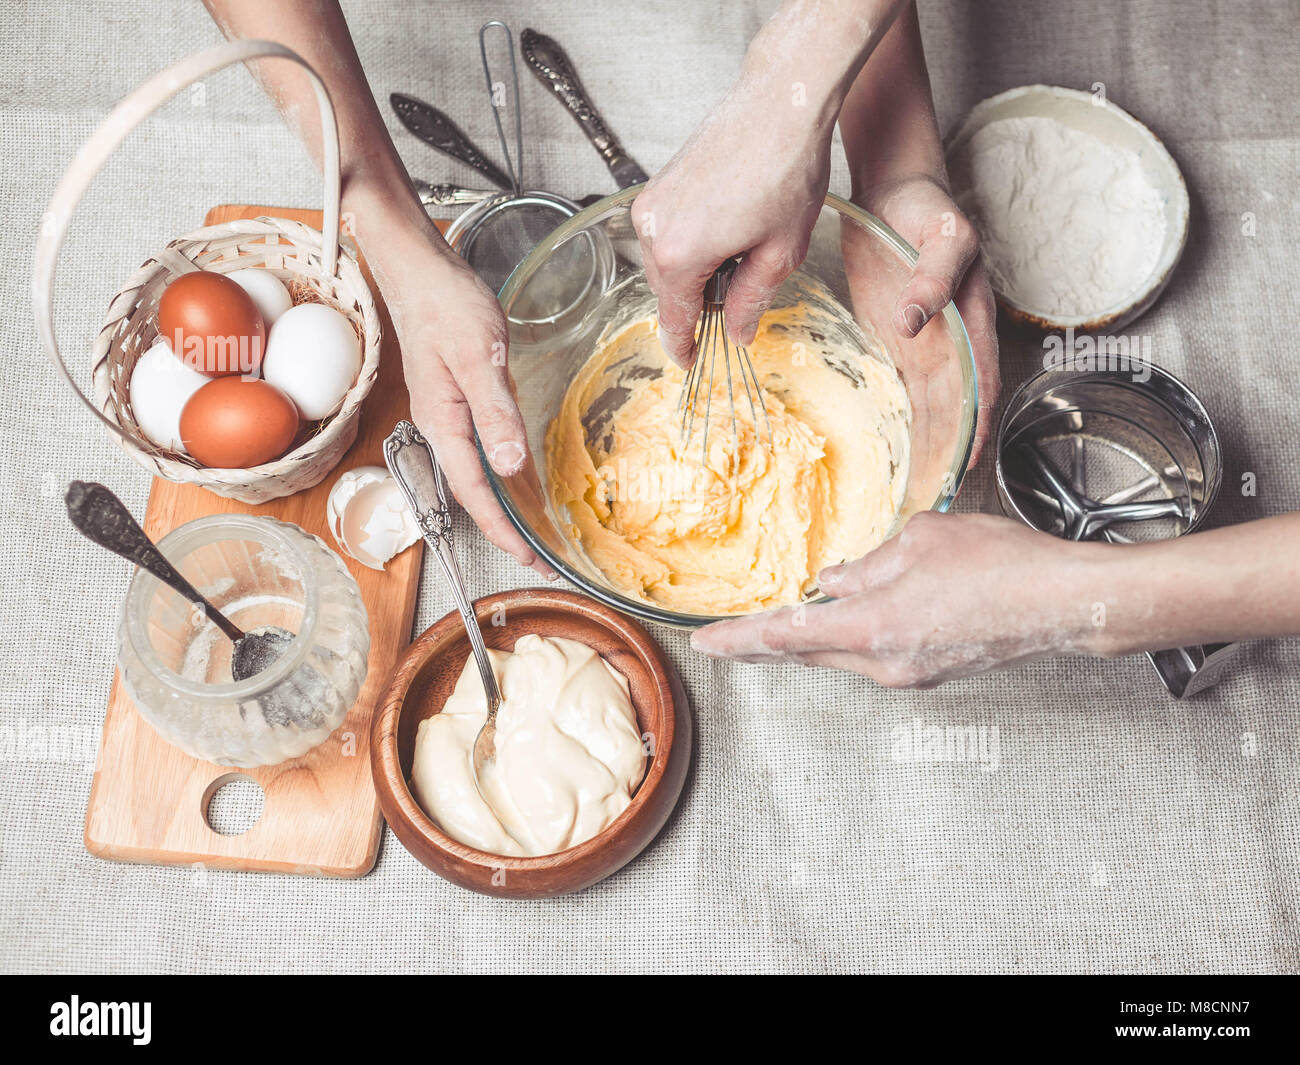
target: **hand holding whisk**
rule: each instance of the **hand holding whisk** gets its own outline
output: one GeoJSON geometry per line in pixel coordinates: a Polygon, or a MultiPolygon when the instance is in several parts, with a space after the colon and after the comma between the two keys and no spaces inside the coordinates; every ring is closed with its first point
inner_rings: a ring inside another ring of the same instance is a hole
{"type": "Polygon", "coordinates": [[[696,358],[686,375],[677,407],[683,453],[689,448],[697,414],[702,404],[703,437],[701,447],[701,461],[707,460],[712,401],[720,356],[726,383],[726,393],[733,438],[738,450],[737,393],[740,389],[748,401],[757,439],[762,439],[759,429],[759,410],[766,430],[766,445],[772,448],[772,431],[764,396],[747,349],[739,345],[733,346],[727,337],[724,307],[728,287],[739,263],[738,256],[723,261],[706,284],[703,293],[703,306],[696,346],[696,358]]]}

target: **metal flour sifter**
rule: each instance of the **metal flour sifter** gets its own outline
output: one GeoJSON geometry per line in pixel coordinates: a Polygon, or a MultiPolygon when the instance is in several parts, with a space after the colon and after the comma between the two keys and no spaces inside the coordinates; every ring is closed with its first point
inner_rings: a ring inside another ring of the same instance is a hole
{"type": "MultiPolygon", "coordinates": [[[[996,472],[999,497],[1004,512],[1034,528],[1072,541],[1095,539],[1126,543],[1166,539],[1195,530],[1203,521],[1218,492],[1223,462],[1217,434],[1204,406],[1189,388],[1168,372],[1151,365],[1123,369],[1101,368],[1077,359],[1039,372],[1024,383],[1010,399],[999,429],[996,472]]],[[[1147,654],[1166,688],[1178,699],[1215,685],[1235,652],[1237,644],[1208,644],[1147,654]]]]}

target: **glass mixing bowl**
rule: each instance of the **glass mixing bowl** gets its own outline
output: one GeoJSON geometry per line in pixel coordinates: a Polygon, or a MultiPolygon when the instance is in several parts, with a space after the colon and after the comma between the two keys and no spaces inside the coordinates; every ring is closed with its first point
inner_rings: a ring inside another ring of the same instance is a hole
{"type": "MultiPolygon", "coordinates": [[[[912,408],[910,472],[898,524],[919,510],[947,510],[957,493],[969,459],[978,408],[976,375],[970,342],[958,312],[951,303],[911,341],[898,335],[891,323],[893,309],[916,260],[916,252],[888,226],[846,200],[828,195],[813,231],[807,257],[778,293],[774,307],[808,302],[860,357],[885,357],[900,371],[912,408]]],[[[655,311],[630,213],[640,185],[597,202],[554,229],[509,276],[499,296],[510,324],[510,368],[534,460],[544,466],[546,433],[573,378],[593,352],[602,334],[655,311]]],[[[583,591],[610,606],[643,619],[680,627],[697,627],[721,618],[685,614],[629,598],[613,585],[565,533],[566,519],[555,512],[533,464],[510,477],[492,472],[480,447],[480,458],[498,500],[521,534],[555,569],[583,591]]]]}

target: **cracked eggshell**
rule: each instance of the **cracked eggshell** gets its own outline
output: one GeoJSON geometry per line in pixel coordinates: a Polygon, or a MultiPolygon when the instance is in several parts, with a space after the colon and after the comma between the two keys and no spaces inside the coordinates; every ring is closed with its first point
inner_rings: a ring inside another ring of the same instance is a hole
{"type": "Polygon", "coordinates": [[[420,539],[418,527],[396,482],[385,467],[363,466],[344,472],[332,487],[327,502],[327,519],[334,539],[346,554],[372,569],[383,570],[385,563],[420,539]]]}

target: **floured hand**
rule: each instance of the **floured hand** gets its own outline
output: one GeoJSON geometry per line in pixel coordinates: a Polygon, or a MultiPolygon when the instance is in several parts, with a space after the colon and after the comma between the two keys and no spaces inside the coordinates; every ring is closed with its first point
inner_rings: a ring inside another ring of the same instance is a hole
{"type": "Polygon", "coordinates": [[[1107,546],[1066,543],[1003,518],[986,515],[943,515],[925,511],[913,517],[898,535],[862,559],[822,571],[819,586],[834,600],[706,626],[692,636],[693,648],[706,654],[752,662],[790,661],[862,673],[889,687],[927,687],[997,669],[1010,668],[1054,653],[1090,653],[1096,633],[1094,599],[1087,592],[1090,563],[1107,546]]]}
{"type": "Polygon", "coordinates": [[[786,278],[802,263],[829,185],[832,133],[845,92],[896,17],[903,0],[786,0],[750,45],[740,79],[671,161],[652,179],[633,205],[632,218],[642,244],[648,283],[659,299],[660,342],[668,356],[685,368],[694,360],[695,330],[706,280],[727,258],[743,256],[729,287],[724,310],[730,342],[747,347],[754,335],[759,319],[786,278]]]}
{"type": "Polygon", "coordinates": [[[887,223],[918,251],[918,261],[904,289],[898,294],[892,317],[893,326],[903,338],[913,338],[951,299],[960,313],[972,345],[979,396],[977,423],[970,464],[974,466],[991,431],[992,413],[1001,390],[995,304],[984,265],[977,260],[978,240],[973,224],[959,210],[944,187],[933,177],[912,175],[854,196],[861,206],[887,223]]]}
{"type": "Polygon", "coordinates": [[[503,313],[489,289],[464,262],[435,240],[409,231],[401,238],[406,247],[396,268],[387,259],[372,263],[402,348],[406,383],[411,396],[412,418],[431,443],[457,499],[492,543],[544,576],[554,577],[553,570],[530,548],[506,516],[489,485],[475,445],[476,431],[493,470],[504,477],[517,473],[531,462],[523,421],[512,392],[507,368],[508,332],[503,313]]]}
{"type": "Polygon", "coordinates": [[[831,126],[811,124],[788,100],[774,105],[763,100],[769,88],[744,79],[694,133],[680,152],[651,181],[633,204],[632,218],[642,245],[647,279],[659,302],[660,341],[669,357],[686,368],[694,360],[695,332],[706,281],[721,263],[733,255],[744,255],[728,290],[724,309],[731,342],[745,347],[752,342],[760,317],[785,279],[801,264],[829,184],[831,126]]]}

